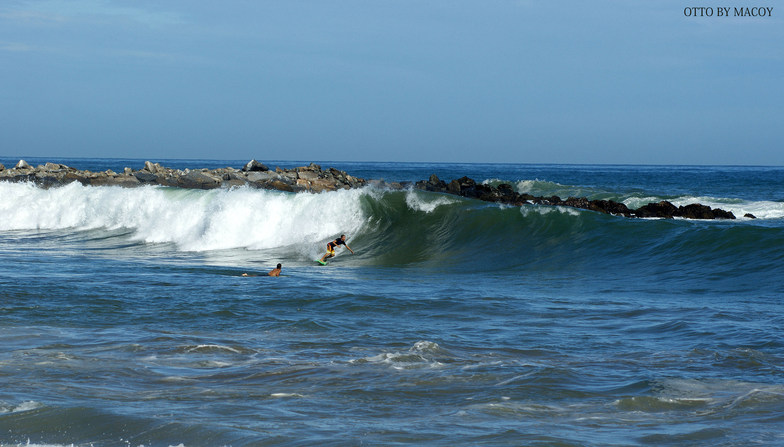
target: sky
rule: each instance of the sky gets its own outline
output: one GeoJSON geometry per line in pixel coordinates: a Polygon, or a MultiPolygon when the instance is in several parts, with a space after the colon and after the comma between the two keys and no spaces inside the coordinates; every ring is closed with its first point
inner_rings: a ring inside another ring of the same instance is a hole
{"type": "Polygon", "coordinates": [[[426,162],[739,165],[784,166],[784,4],[773,0],[698,3],[713,10],[691,11],[695,3],[684,0],[550,0],[287,0],[283,1],[143,0],[3,0],[0,4],[0,156],[224,159],[426,162]],[[735,17],[734,7],[772,7],[770,17],[735,17]],[[719,16],[718,7],[730,7],[730,16],[719,16]]]}

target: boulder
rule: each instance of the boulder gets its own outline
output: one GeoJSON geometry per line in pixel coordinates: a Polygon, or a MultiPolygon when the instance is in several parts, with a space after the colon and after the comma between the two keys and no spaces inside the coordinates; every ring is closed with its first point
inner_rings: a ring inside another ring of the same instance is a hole
{"type": "Polygon", "coordinates": [[[177,186],[184,188],[195,189],[213,189],[221,186],[221,181],[220,179],[206,173],[198,171],[191,171],[177,179],[177,186]]]}
{"type": "Polygon", "coordinates": [[[281,191],[294,192],[295,188],[290,184],[280,179],[275,179],[265,183],[267,189],[273,189],[281,191]]]}
{"type": "Polygon", "coordinates": [[[715,216],[711,208],[707,206],[699,204],[692,204],[688,205],[679,207],[677,212],[675,214],[676,216],[691,219],[715,219],[715,216]]]}
{"type": "Polygon", "coordinates": [[[155,174],[145,169],[145,170],[136,171],[133,174],[138,181],[143,184],[158,184],[158,176],[155,174]]]}
{"type": "Polygon", "coordinates": [[[33,169],[31,165],[29,165],[26,161],[22,159],[16,165],[14,169],[33,169]]]}
{"type": "Polygon", "coordinates": [[[89,184],[95,186],[107,186],[130,187],[137,186],[140,184],[140,180],[136,176],[121,174],[119,175],[103,175],[91,178],[89,184]]]}
{"type": "Polygon", "coordinates": [[[337,190],[337,186],[335,182],[324,179],[317,179],[310,181],[310,191],[316,193],[327,191],[333,191],[337,190]]]}
{"type": "Polygon", "coordinates": [[[318,178],[319,178],[319,173],[315,171],[309,170],[298,170],[297,173],[297,178],[299,179],[310,180],[314,180],[318,178]]]}
{"type": "Polygon", "coordinates": [[[678,208],[668,201],[661,201],[657,203],[650,203],[633,211],[635,216],[643,218],[671,218],[678,212],[678,208]]]}
{"type": "Polygon", "coordinates": [[[269,171],[269,168],[263,164],[254,159],[250,161],[242,168],[242,171],[246,172],[265,171],[269,171]]]}
{"type": "Polygon", "coordinates": [[[631,214],[631,212],[625,204],[617,202],[610,200],[593,200],[589,202],[588,209],[605,213],[610,214],[627,216],[628,218],[631,214]]]}
{"type": "Polygon", "coordinates": [[[262,182],[274,179],[280,177],[277,173],[270,171],[264,171],[260,172],[259,171],[255,172],[248,173],[246,177],[249,182],[262,182]]]}
{"type": "Polygon", "coordinates": [[[145,167],[142,169],[154,174],[159,174],[164,173],[166,169],[162,167],[159,163],[153,163],[149,161],[145,161],[145,167]]]}

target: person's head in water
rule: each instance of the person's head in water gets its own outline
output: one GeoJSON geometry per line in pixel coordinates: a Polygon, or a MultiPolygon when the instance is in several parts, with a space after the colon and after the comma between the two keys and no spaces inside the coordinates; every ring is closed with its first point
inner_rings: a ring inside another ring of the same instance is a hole
{"type": "Polygon", "coordinates": [[[280,263],[278,263],[276,267],[277,269],[281,269],[282,268],[282,264],[280,263]]]}

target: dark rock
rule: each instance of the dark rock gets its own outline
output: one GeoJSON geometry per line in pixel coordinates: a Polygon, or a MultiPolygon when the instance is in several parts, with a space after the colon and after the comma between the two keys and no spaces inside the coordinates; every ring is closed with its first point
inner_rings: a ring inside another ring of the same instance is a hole
{"type": "Polygon", "coordinates": [[[432,174],[429,179],[425,184],[425,189],[429,191],[440,192],[447,192],[447,184],[439,179],[436,174],[432,174]]]}
{"type": "Polygon", "coordinates": [[[256,161],[258,160],[253,159],[245,165],[242,169],[242,171],[246,172],[265,171],[269,171],[269,168],[265,165],[260,162],[256,161]]]}
{"type": "Polygon", "coordinates": [[[743,217],[752,219],[756,219],[756,215],[755,217],[754,215],[750,213],[745,213],[743,217]]]}
{"type": "Polygon", "coordinates": [[[151,172],[144,170],[140,170],[142,171],[137,171],[132,174],[138,179],[139,183],[140,182],[144,184],[154,184],[158,182],[158,176],[151,172]]]}
{"type": "Polygon", "coordinates": [[[1,171],[5,170],[5,166],[1,163],[0,164],[0,171],[1,171]]]}
{"type": "Polygon", "coordinates": [[[626,205],[622,203],[609,200],[593,200],[589,202],[588,209],[605,213],[610,214],[627,216],[628,218],[631,214],[631,212],[626,205]]]}
{"type": "Polygon", "coordinates": [[[638,217],[645,218],[671,218],[678,212],[678,208],[668,201],[661,201],[657,203],[650,203],[635,210],[633,214],[638,217]]]}
{"type": "Polygon", "coordinates": [[[498,185],[497,189],[500,195],[500,197],[504,203],[509,203],[515,201],[517,194],[511,185],[505,183],[498,185]]]}
{"type": "Polygon", "coordinates": [[[711,208],[707,206],[699,204],[692,204],[688,205],[679,207],[677,212],[675,214],[676,216],[691,219],[715,219],[715,216],[711,208]]]}
{"type": "MultiPolygon", "coordinates": [[[[590,209],[591,205],[587,198],[584,197],[580,198],[570,197],[562,202],[563,205],[576,208],[586,209],[590,209]]],[[[604,211],[597,207],[596,211],[604,211]]]]}
{"type": "Polygon", "coordinates": [[[49,175],[42,175],[40,176],[36,175],[35,182],[36,184],[41,186],[47,188],[53,187],[62,184],[61,178],[55,176],[49,175]]]}
{"type": "Polygon", "coordinates": [[[716,219],[736,219],[736,218],[732,212],[724,210],[719,208],[716,208],[712,210],[713,214],[716,219]]]}

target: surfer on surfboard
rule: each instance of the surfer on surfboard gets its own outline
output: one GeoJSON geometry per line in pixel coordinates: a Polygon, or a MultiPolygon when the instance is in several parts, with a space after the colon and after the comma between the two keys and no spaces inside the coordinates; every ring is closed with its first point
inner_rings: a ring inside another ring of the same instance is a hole
{"type": "Polygon", "coordinates": [[[345,243],[346,237],[345,233],[338,238],[333,241],[330,241],[327,245],[327,252],[318,262],[322,264],[322,265],[326,265],[326,259],[330,258],[335,256],[335,247],[340,245],[344,245],[354,255],[354,251],[345,243]]]}

